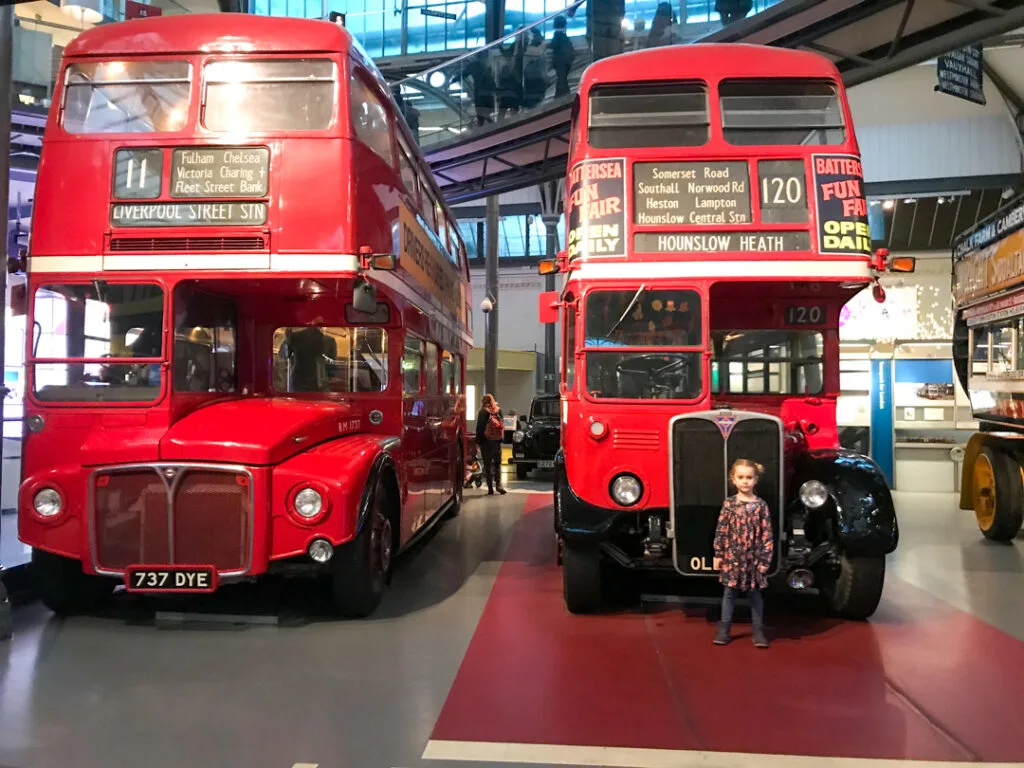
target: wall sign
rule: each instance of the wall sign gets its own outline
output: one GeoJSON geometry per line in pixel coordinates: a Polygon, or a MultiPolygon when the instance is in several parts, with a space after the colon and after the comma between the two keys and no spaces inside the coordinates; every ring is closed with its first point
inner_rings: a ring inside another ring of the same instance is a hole
{"type": "Polygon", "coordinates": [[[584,161],[575,165],[570,172],[567,204],[568,208],[567,250],[569,260],[581,257],[609,256],[625,256],[625,212],[624,203],[625,181],[625,159],[584,161]]]}
{"type": "Polygon", "coordinates": [[[870,456],[879,467],[887,479],[889,486],[893,487],[894,467],[894,418],[892,393],[893,383],[893,362],[891,358],[871,359],[871,398],[870,421],[870,456]]]}
{"type": "Polygon", "coordinates": [[[861,161],[855,155],[833,154],[812,155],[814,185],[818,227],[819,250],[822,254],[841,255],[872,255],[867,206],[863,188],[863,171],[861,161]]]}
{"type": "Polygon", "coordinates": [[[976,104],[983,105],[987,104],[983,88],[984,73],[983,66],[983,46],[979,44],[956,50],[938,57],[936,67],[937,83],[934,88],[935,92],[945,93],[976,104]]]}
{"type": "Polygon", "coordinates": [[[746,224],[752,222],[748,166],[745,161],[727,162],[634,163],[633,168],[633,199],[634,223],[641,225],[721,225],[746,224]]]}

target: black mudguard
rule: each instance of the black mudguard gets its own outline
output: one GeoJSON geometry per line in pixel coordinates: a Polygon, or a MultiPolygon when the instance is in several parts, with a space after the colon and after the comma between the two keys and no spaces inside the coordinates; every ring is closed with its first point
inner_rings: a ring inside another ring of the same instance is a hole
{"type": "Polygon", "coordinates": [[[602,508],[589,504],[577,496],[570,485],[567,477],[564,454],[560,448],[554,459],[555,476],[554,493],[554,524],[556,533],[567,541],[597,544],[607,539],[616,517],[620,514],[619,510],[602,508]]]}
{"type": "Polygon", "coordinates": [[[893,552],[898,545],[899,531],[893,500],[885,476],[875,462],[863,455],[852,451],[828,449],[808,452],[796,462],[792,490],[795,495],[803,483],[812,479],[825,483],[831,497],[822,510],[833,515],[835,532],[842,551],[853,556],[882,556],[893,552]]]}

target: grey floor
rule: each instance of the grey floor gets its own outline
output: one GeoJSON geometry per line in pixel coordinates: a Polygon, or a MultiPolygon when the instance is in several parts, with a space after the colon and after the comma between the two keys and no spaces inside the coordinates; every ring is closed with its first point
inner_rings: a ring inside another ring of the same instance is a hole
{"type": "MultiPolygon", "coordinates": [[[[471,490],[463,515],[441,527],[429,542],[404,559],[379,612],[369,621],[337,622],[317,613],[315,594],[306,602],[280,597],[272,584],[246,594],[282,619],[278,626],[155,625],[146,611],[119,611],[100,617],[56,621],[39,605],[17,609],[15,640],[0,647],[0,766],[15,768],[205,767],[288,768],[301,763],[328,768],[411,768],[444,766],[420,758],[479,618],[526,498],[524,492],[489,498],[471,490]]],[[[1024,641],[1024,613],[1021,609],[1024,540],[1008,546],[989,545],[981,540],[970,514],[957,510],[952,495],[898,497],[903,539],[891,567],[899,576],[1024,641]]],[[[545,489],[543,482],[512,490],[545,489]]]]}

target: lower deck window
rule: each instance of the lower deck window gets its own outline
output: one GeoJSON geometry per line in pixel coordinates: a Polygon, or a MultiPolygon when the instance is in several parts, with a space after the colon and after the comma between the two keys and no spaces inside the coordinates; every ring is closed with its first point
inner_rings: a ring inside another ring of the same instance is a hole
{"type": "Polygon", "coordinates": [[[387,333],[379,328],[303,326],[276,328],[273,338],[274,372],[274,389],[280,392],[298,393],[303,392],[336,393],[379,392],[386,388],[388,379],[387,333]]]}
{"type": "Polygon", "coordinates": [[[586,388],[590,397],[602,399],[679,400],[690,400],[699,396],[702,390],[701,352],[646,353],[642,352],[618,352],[587,352],[586,357],[586,388]]]}
{"type": "Polygon", "coordinates": [[[48,361],[33,364],[34,393],[38,400],[50,402],[85,402],[148,403],[157,399],[161,392],[162,378],[164,298],[162,287],[154,284],[93,282],[88,283],[44,285],[35,291],[33,306],[33,358],[48,361]],[[44,334],[39,331],[44,327],[56,330],[44,334]]]}
{"type": "Polygon", "coordinates": [[[823,335],[816,331],[744,330],[726,331],[713,331],[712,392],[716,394],[789,395],[806,395],[819,394],[823,388],[823,335]]]}

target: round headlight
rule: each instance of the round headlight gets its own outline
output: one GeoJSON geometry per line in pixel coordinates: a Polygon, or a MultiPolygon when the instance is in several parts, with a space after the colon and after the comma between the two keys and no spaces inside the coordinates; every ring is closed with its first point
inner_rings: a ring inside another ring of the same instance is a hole
{"type": "Polygon", "coordinates": [[[295,496],[294,505],[295,511],[302,517],[308,519],[316,517],[323,508],[323,500],[321,494],[314,489],[308,487],[299,491],[295,496]]]}
{"type": "Polygon", "coordinates": [[[517,430],[513,435],[513,441],[516,443],[521,443],[525,438],[524,432],[517,430]]]}
{"type": "Polygon", "coordinates": [[[828,493],[825,485],[816,480],[811,480],[806,482],[800,487],[799,496],[802,503],[807,507],[811,509],[818,508],[825,504],[828,497],[828,493]]]}
{"type": "Polygon", "coordinates": [[[34,509],[40,516],[48,518],[55,516],[61,512],[62,508],[62,500],[59,492],[52,488],[44,488],[37,492],[33,500],[34,509]]]}
{"type": "Polygon", "coordinates": [[[641,482],[633,475],[624,474],[616,477],[613,481],[611,488],[611,495],[615,502],[622,506],[631,506],[635,504],[640,500],[643,491],[641,482]]]}
{"type": "Polygon", "coordinates": [[[607,431],[606,425],[602,422],[595,419],[589,424],[589,432],[592,438],[596,439],[600,439],[604,437],[607,431]]]}

